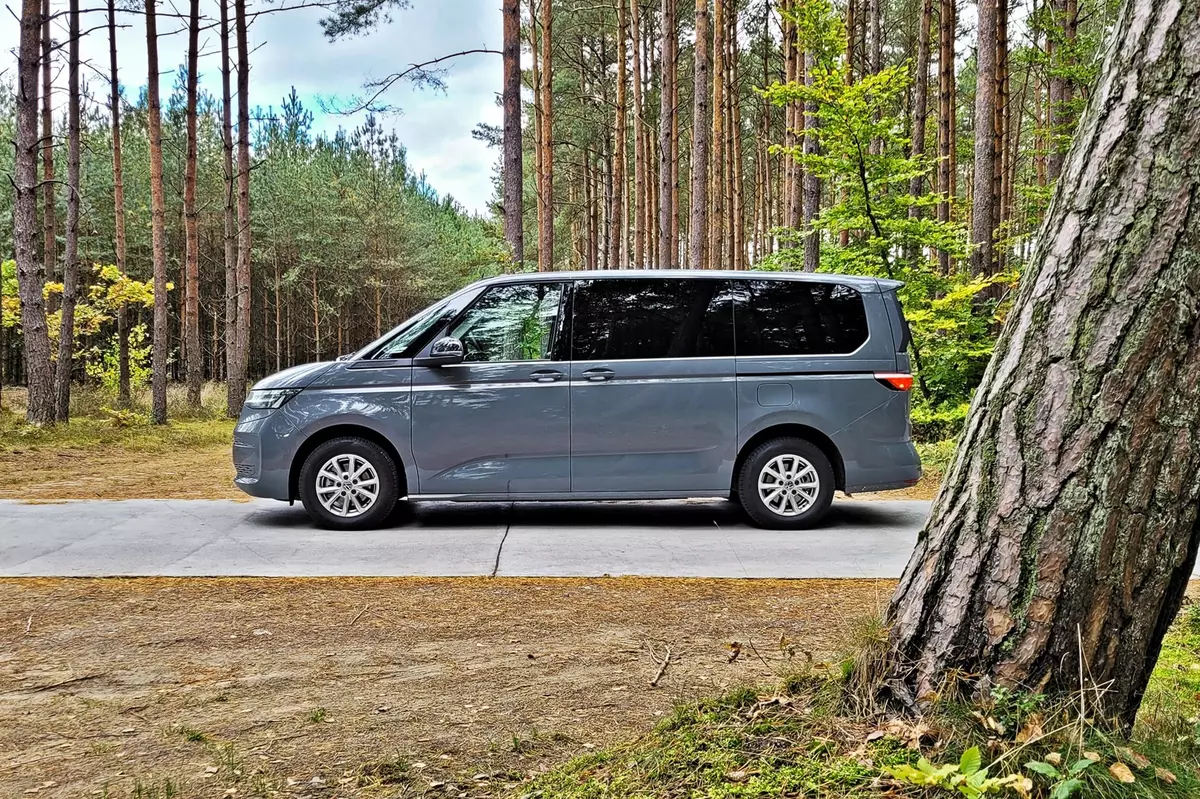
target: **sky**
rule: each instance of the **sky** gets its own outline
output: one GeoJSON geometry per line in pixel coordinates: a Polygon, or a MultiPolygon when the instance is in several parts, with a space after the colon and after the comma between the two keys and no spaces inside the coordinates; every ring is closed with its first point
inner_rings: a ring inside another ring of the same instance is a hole
{"type": "MultiPolygon", "coordinates": [[[[366,35],[329,43],[318,24],[324,13],[318,9],[298,9],[259,16],[250,27],[252,105],[277,106],[292,86],[315,116],[314,128],[325,133],[356,126],[363,118],[322,112],[317,99],[346,100],[362,93],[363,82],[447,54],[475,48],[500,49],[502,28],[500,0],[414,0],[411,7],[394,12],[391,22],[366,35]]],[[[470,135],[479,122],[499,125],[502,117],[495,98],[501,87],[501,62],[499,54],[475,54],[446,62],[446,92],[398,84],[382,99],[400,111],[380,118],[385,128],[394,129],[408,153],[410,167],[426,174],[429,184],[442,195],[450,195],[470,211],[484,213],[492,195],[492,168],[498,154],[470,135]]],[[[118,14],[118,23],[129,26],[118,31],[119,71],[127,97],[136,97],[146,82],[145,30],[142,15],[118,14]]],[[[187,41],[178,19],[159,19],[159,56],[163,93],[169,92],[176,68],[185,61],[187,41]]],[[[81,73],[102,104],[106,93],[108,55],[107,30],[102,28],[83,38],[80,57],[92,65],[81,73]]],[[[201,87],[220,96],[219,43],[215,30],[201,32],[201,87]]],[[[1,74],[9,80],[15,70],[18,29],[11,12],[18,9],[8,0],[0,30],[1,74]]],[[[65,68],[56,79],[55,106],[65,107],[65,68]]],[[[105,25],[104,12],[83,14],[82,29],[105,25]]],[[[169,0],[159,5],[160,12],[186,12],[187,2],[169,0]]],[[[219,6],[212,0],[201,0],[201,14],[217,20],[219,6]]],[[[56,39],[66,39],[66,15],[57,20],[56,39]]],[[[300,5],[302,0],[275,0],[274,5],[300,5]]],[[[83,2],[81,8],[103,8],[102,2],[83,2]]],[[[55,11],[65,8],[65,0],[52,0],[55,11]]]]}

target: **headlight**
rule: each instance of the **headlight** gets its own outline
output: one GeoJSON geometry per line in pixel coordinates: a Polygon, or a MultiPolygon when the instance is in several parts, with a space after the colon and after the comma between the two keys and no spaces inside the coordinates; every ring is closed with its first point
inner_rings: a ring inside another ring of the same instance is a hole
{"type": "Polygon", "coordinates": [[[283,389],[252,390],[248,393],[245,403],[246,407],[258,409],[277,409],[301,391],[299,388],[283,389]]]}

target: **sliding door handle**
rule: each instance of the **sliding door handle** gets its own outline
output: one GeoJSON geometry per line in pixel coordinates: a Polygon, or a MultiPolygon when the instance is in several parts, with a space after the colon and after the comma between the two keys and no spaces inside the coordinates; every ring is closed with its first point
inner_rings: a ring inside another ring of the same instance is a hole
{"type": "Polygon", "coordinates": [[[616,376],[613,370],[605,368],[592,368],[582,372],[583,377],[590,382],[602,382],[610,380],[616,376]]]}

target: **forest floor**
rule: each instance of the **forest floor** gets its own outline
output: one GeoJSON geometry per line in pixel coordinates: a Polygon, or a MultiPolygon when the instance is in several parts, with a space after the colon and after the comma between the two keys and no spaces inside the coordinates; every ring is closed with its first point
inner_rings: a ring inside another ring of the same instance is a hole
{"type": "Polygon", "coordinates": [[[739,685],[772,683],[801,664],[835,659],[863,618],[877,612],[891,591],[891,581],[774,581],[636,579],[146,579],[132,580],[48,579],[0,580],[0,795],[54,797],[414,796],[494,795],[531,773],[644,732],[681,702],[726,692],[739,685]]]}
{"type": "MultiPolygon", "coordinates": [[[[233,422],[220,416],[221,389],[215,385],[205,388],[205,405],[199,412],[187,411],[181,398],[172,395],[171,423],[161,427],[149,425],[142,416],[115,414],[88,392],[78,391],[69,425],[39,428],[24,424],[24,393],[6,388],[0,412],[0,498],[47,502],[86,499],[249,499],[234,486],[230,451],[233,422]]],[[[861,499],[932,499],[953,449],[951,441],[919,446],[926,472],[919,484],[903,491],[857,495],[861,499]]]]}

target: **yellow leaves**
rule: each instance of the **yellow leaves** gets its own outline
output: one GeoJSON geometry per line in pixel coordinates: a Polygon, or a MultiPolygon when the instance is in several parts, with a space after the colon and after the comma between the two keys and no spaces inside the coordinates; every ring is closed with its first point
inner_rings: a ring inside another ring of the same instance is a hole
{"type": "Polygon", "coordinates": [[[1118,761],[1109,766],[1108,771],[1116,780],[1122,783],[1129,784],[1136,782],[1136,779],[1129,767],[1122,762],[1118,761]]]}

